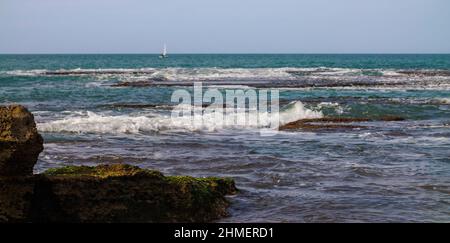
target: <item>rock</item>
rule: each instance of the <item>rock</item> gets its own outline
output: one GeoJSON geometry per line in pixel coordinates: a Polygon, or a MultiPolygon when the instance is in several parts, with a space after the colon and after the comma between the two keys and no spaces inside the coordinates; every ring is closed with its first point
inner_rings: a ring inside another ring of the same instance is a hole
{"type": "Polygon", "coordinates": [[[427,77],[442,76],[447,77],[445,76],[450,76],[450,71],[446,70],[404,70],[402,71],[397,71],[397,73],[406,75],[411,76],[423,76],[427,77]]]}
{"type": "Polygon", "coordinates": [[[114,84],[112,84],[111,87],[144,87],[157,86],[151,81],[133,81],[135,82],[123,81],[125,82],[121,82],[114,84]]]}
{"type": "Polygon", "coordinates": [[[29,217],[29,213],[30,213],[35,186],[35,178],[32,176],[19,176],[15,177],[0,177],[0,222],[26,222],[29,217]]]}
{"type": "Polygon", "coordinates": [[[111,87],[146,87],[161,86],[159,85],[165,86],[174,82],[165,82],[168,81],[167,78],[163,77],[154,77],[148,80],[132,81],[127,81],[121,82],[114,84],[111,85],[111,87]]]}
{"type": "Polygon", "coordinates": [[[0,106],[0,176],[32,175],[34,165],[37,161],[39,153],[43,150],[43,138],[38,134],[33,116],[25,107],[18,105],[14,105],[10,106],[0,106]]]}
{"type": "Polygon", "coordinates": [[[405,119],[406,118],[396,116],[386,115],[387,116],[383,116],[377,119],[379,121],[387,121],[385,122],[394,121],[404,121],[405,119]]]}
{"type": "Polygon", "coordinates": [[[57,169],[53,169],[33,177],[0,178],[0,221],[15,222],[207,222],[227,215],[226,209],[229,204],[224,195],[233,194],[237,191],[233,180],[218,178],[196,178],[184,176],[165,176],[158,171],[146,170],[134,166],[118,164],[120,165],[103,165],[95,167],[82,166],[78,167],[71,166],[57,169]]]}
{"type": "Polygon", "coordinates": [[[303,119],[280,126],[279,130],[320,130],[318,129],[327,130],[357,129],[366,128],[368,127],[360,125],[346,124],[347,123],[356,123],[378,121],[386,121],[384,122],[393,121],[403,121],[405,118],[394,116],[383,116],[374,119],[368,118],[352,118],[332,117],[313,119],[303,119]]]}

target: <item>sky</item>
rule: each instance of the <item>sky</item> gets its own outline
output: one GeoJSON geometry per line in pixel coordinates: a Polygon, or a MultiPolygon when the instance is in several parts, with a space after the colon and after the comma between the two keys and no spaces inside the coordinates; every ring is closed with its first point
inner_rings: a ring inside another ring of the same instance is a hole
{"type": "Polygon", "coordinates": [[[169,53],[450,53],[450,1],[446,0],[0,0],[0,53],[160,53],[164,43],[167,43],[169,53]]]}

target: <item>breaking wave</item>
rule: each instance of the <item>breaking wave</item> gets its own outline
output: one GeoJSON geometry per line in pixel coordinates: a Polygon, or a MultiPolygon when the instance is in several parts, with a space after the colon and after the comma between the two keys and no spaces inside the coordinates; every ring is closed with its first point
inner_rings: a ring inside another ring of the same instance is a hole
{"type": "Polygon", "coordinates": [[[412,104],[421,104],[440,105],[450,105],[450,98],[391,98],[387,100],[393,103],[412,104]]]}
{"type": "Polygon", "coordinates": [[[205,113],[200,116],[202,122],[198,123],[194,122],[192,117],[178,117],[174,119],[169,115],[163,115],[154,113],[150,113],[137,115],[118,115],[114,116],[91,112],[92,111],[80,112],[76,112],[72,115],[60,120],[53,121],[37,124],[39,132],[61,132],[84,133],[118,133],[116,134],[168,131],[215,131],[223,129],[249,129],[268,128],[276,124],[282,125],[291,122],[302,119],[323,117],[322,112],[307,109],[299,100],[288,105],[279,112],[279,120],[274,120],[277,116],[272,116],[266,112],[247,112],[238,110],[231,115],[226,116],[226,119],[211,113],[205,113]],[[239,120],[244,121],[255,121],[242,124],[234,122],[239,120]]]}
{"type": "Polygon", "coordinates": [[[88,76],[96,80],[116,82],[111,86],[137,86],[144,87],[154,85],[178,85],[189,84],[195,81],[217,83],[224,82],[228,85],[239,84],[243,85],[248,84],[257,87],[299,88],[318,87],[343,87],[347,88],[358,87],[411,88],[443,88],[450,89],[450,70],[425,69],[419,70],[373,69],[329,68],[322,67],[316,68],[287,68],[149,68],[127,69],[120,68],[112,69],[86,69],[34,70],[23,70],[1,71],[0,76],[88,76]]]}
{"type": "Polygon", "coordinates": [[[343,68],[313,67],[315,68],[293,68],[289,67],[281,68],[186,68],[176,68],[139,68],[129,69],[125,68],[85,69],[80,68],[72,69],[64,69],[52,70],[44,69],[18,70],[0,71],[0,74],[12,76],[61,76],[98,75],[149,75],[149,77],[163,77],[169,80],[202,79],[243,78],[262,78],[266,77],[283,78],[290,78],[302,76],[312,76],[316,75],[323,76],[393,76],[397,77],[402,76],[407,76],[412,77],[416,76],[425,77],[429,76],[436,77],[450,77],[450,70],[426,69],[412,70],[390,69],[365,69],[343,68]]]}

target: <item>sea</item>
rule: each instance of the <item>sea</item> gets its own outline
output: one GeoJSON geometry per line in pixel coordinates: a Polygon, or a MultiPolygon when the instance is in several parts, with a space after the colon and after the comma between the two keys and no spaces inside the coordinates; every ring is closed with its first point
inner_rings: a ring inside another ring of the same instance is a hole
{"type": "Polygon", "coordinates": [[[229,177],[235,180],[240,193],[230,197],[229,215],[217,222],[450,222],[450,55],[435,55],[295,54],[173,54],[163,59],[151,54],[60,54],[56,55],[0,55],[0,105],[18,103],[24,105],[34,114],[38,129],[45,139],[44,149],[35,167],[35,172],[39,173],[51,168],[69,165],[93,165],[113,163],[124,163],[161,171],[167,175],[187,175],[199,177],[229,177]],[[332,128],[281,130],[269,136],[262,136],[260,130],[266,126],[218,126],[214,120],[209,120],[200,126],[194,126],[188,121],[173,122],[171,115],[176,104],[171,99],[174,92],[181,90],[193,93],[193,82],[201,82],[205,90],[210,88],[224,92],[231,89],[275,90],[279,92],[280,111],[283,115],[279,126],[298,120],[318,118],[359,118],[368,119],[350,123],[355,126],[332,128]],[[381,119],[383,117],[402,117],[396,120],[381,119]]]}

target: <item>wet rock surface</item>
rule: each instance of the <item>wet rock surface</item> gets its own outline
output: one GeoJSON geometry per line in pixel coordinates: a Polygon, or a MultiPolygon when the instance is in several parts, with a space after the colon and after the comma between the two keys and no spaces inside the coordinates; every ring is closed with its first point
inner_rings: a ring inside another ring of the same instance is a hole
{"type": "Polygon", "coordinates": [[[158,171],[144,170],[137,167],[126,165],[104,165],[95,167],[69,167],[47,171],[39,182],[44,193],[38,196],[42,198],[55,198],[54,204],[43,201],[43,205],[37,205],[40,210],[51,207],[41,213],[37,212],[38,217],[33,221],[102,222],[207,222],[227,215],[226,209],[229,204],[223,196],[235,193],[236,189],[232,180],[215,178],[206,178],[202,179],[182,176],[165,176],[158,171]]]}
{"type": "Polygon", "coordinates": [[[37,161],[39,154],[43,149],[43,138],[38,134],[33,116],[25,107],[18,105],[14,105],[10,106],[0,106],[0,176],[8,176],[31,175],[35,164],[37,161]]]}
{"type": "Polygon", "coordinates": [[[117,164],[115,165],[101,165],[96,167],[74,166],[52,169],[42,174],[28,177],[18,177],[0,178],[0,221],[7,222],[207,222],[227,215],[228,202],[224,195],[237,193],[233,180],[220,178],[196,178],[184,176],[165,176],[158,171],[146,170],[134,166],[117,164]]]}
{"type": "Polygon", "coordinates": [[[313,119],[304,119],[289,123],[284,125],[279,128],[281,130],[337,130],[354,129],[358,129],[367,128],[367,126],[359,124],[359,123],[379,121],[389,122],[390,121],[403,121],[405,118],[394,116],[382,116],[384,117],[372,118],[353,118],[333,117],[313,119]]]}

